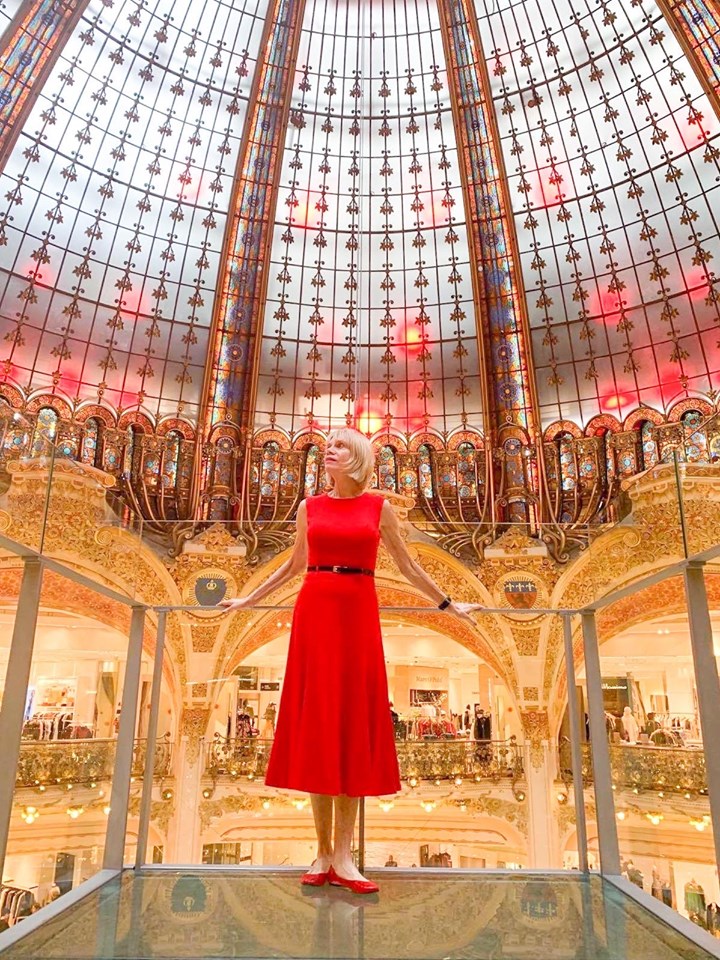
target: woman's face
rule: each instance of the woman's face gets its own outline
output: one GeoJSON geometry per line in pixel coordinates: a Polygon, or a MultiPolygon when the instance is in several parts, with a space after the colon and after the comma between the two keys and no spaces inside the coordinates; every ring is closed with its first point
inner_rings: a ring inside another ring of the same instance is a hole
{"type": "Polygon", "coordinates": [[[334,476],[345,473],[349,470],[352,457],[351,451],[347,444],[341,439],[337,438],[331,438],[327,443],[325,455],[325,467],[328,473],[334,476]]]}

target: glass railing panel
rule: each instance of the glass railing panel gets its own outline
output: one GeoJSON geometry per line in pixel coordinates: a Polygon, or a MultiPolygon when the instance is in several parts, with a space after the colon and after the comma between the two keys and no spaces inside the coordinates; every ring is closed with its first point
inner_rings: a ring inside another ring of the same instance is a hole
{"type": "MultiPolygon", "coordinates": [[[[700,925],[707,926],[714,916],[698,909],[703,899],[708,907],[720,898],[715,861],[702,730],[697,709],[697,696],[682,577],[678,576],[621,600],[602,611],[598,619],[603,694],[622,872],[641,888],[668,903],[700,925]]],[[[586,777],[592,781],[591,743],[584,746],[586,777]]]]}
{"type": "MultiPolygon", "coordinates": [[[[32,658],[9,838],[5,862],[4,883],[30,893],[20,898],[19,916],[70,891],[102,869],[116,772],[117,746],[122,711],[132,699],[125,684],[128,672],[130,609],[48,569],[44,573],[32,658]]],[[[137,812],[146,744],[140,739],[135,745],[129,810],[137,812]]],[[[140,668],[139,716],[145,712],[152,655],[144,651],[140,668]]],[[[126,862],[133,857],[136,829],[131,818],[124,841],[126,862]]],[[[142,721],[133,714],[134,736],[142,736],[142,721]]],[[[151,647],[149,631],[145,642],[151,647]]]]}

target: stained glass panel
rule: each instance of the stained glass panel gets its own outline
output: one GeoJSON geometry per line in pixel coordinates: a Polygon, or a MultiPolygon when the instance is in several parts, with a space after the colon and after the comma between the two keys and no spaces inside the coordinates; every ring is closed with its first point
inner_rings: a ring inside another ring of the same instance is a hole
{"type": "Polygon", "coordinates": [[[266,2],[254,0],[239,5],[220,0],[178,0],[170,9],[158,3],[92,0],[42,90],[0,180],[0,310],[4,319],[6,373],[26,390],[53,385],[68,397],[103,399],[117,408],[138,403],[154,415],[181,414],[196,420],[224,228],[266,2]]]}
{"type": "Polygon", "coordinates": [[[720,371],[718,347],[718,297],[713,270],[718,248],[720,124],[678,42],[653,0],[528,0],[522,3],[475,0],[498,120],[523,268],[543,424],[565,418],[584,426],[599,411],[622,417],[642,402],[662,411],[689,392],[707,393],[720,371]]]}
{"type": "Polygon", "coordinates": [[[649,421],[644,421],[642,425],[641,433],[643,468],[647,469],[656,465],[658,461],[658,451],[657,444],[652,434],[653,424],[649,421]]]}
{"type": "Polygon", "coordinates": [[[424,444],[419,447],[418,454],[418,478],[419,490],[425,497],[429,498],[433,497],[433,484],[431,454],[430,447],[424,444]]]}
{"type": "Polygon", "coordinates": [[[58,415],[56,411],[51,408],[43,408],[38,412],[36,424],[33,436],[32,450],[33,456],[46,456],[51,455],[54,441],[57,434],[58,422],[58,415]]]}
{"type": "Polygon", "coordinates": [[[397,473],[396,454],[393,447],[386,445],[381,448],[378,459],[379,488],[386,491],[395,492],[397,488],[397,473]]]}
{"type": "Polygon", "coordinates": [[[473,322],[471,274],[457,154],[436,4],[432,2],[342,4],[336,0],[315,0],[307,4],[298,58],[273,239],[258,395],[259,428],[271,422],[293,433],[310,421],[323,428],[344,423],[347,413],[356,416],[360,428],[373,435],[388,425],[407,435],[427,425],[441,430],[481,416],[477,342],[473,322]]]}
{"type": "Polygon", "coordinates": [[[81,448],[81,462],[94,466],[96,461],[97,450],[99,435],[99,428],[98,421],[94,418],[89,418],[84,425],[83,438],[81,448]]]}
{"type": "Polygon", "coordinates": [[[685,429],[685,458],[692,463],[705,463],[709,462],[707,438],[701,427],[705,419],[699,411],[687,411],[682,418],[682,422],[685,429]]]}
{"type": "Polygon", "coordinates": [[[565,435],[559,438],[559,449],[560,469],[562,489],[565,492],[570,492],[575,489],[577,482],[577,472],[572,439],[569,435],[565,435]]]}

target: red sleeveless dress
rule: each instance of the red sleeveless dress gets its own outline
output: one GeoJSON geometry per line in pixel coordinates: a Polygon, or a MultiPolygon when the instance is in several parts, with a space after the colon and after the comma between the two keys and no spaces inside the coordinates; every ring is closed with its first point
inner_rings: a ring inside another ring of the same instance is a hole
{"type": "MultiPolygon", "coordinates": [[[[401,790],[388,693],[375,580],[368,575],[307,572],[295,605],[288,655],[273,747],[265,778],[266,785],[326,795],[373,796],[393,794],[401,790]]],[[[380,495],[365,493],[355,498],[337,499],[322,495],[307,500],[308,566],[338,565],[374,570],[380,537],[379,522],[384,500],[380,495]]]]}

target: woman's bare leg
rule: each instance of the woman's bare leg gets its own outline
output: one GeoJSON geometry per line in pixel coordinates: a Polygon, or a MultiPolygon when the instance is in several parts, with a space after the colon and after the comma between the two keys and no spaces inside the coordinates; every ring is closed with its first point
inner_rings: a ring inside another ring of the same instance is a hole
{"type": "Polygon", "coordinates": [[[311,873],[326,873],[332,863],[333,856],[332,833],[333,809],[333,798],[327,795],[311,794],[311,800],[318,845],[317,856],[309,871],[311,873]]]}
{"type": "Polygon", "coordinates": [[[335,817],[333,867],[339,876],[345,879],[354,880],[364,879],[362,875],[354,865],[351,854],[354,829],[358,808],[358,797],[338,796],[334,798],[335,817]]]}

